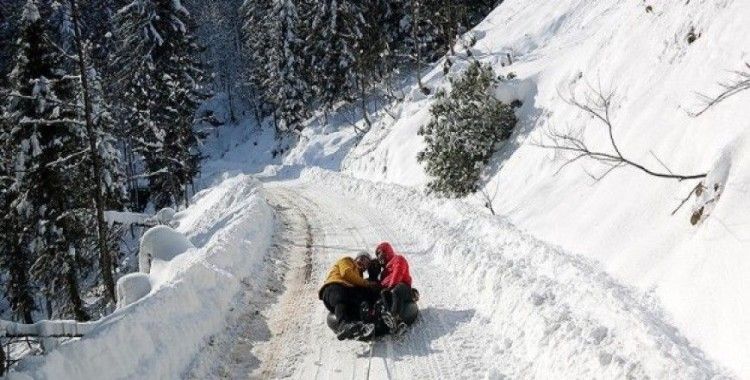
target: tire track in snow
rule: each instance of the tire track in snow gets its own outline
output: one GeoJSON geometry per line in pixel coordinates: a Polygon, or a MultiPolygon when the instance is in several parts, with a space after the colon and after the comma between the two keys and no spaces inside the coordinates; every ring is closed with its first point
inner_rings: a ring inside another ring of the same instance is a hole
{"type": "MultiPolygon", "coordinates": [[[[272,313],[270,323],[289,326],[270,338],[272,343],[259,345],[263,378],[334,379],[366,379],[370,367],[370,378],[422,378],[426,379],[536,377],[558,374],[590,378],[675,376],[681,378],[723,378],[700,355],[688,356],[694,348],[683,345],[682,337],[662,334],[664,325],[670,333],[677,333],[655,315],[643,313],[642,306],[632,303],[630,294],[580,263],[561,260],[559,252],[501,225],[493,241],[478,232],[485,228],[482,220],[462,219],[450,224],[420,209],[418,201],[402,205],[388,195],[374,204],[359,199],[371,196],[331,191],[336,186],[320,181],[271,185],[270,193],[308,222],[293,224],[296,244],[289,245],[311,252],[303,273],[306,283],[295,296],[285,295],[292,313],[272,313]],[[338,342],[324,323],[327,312],[317,298],[317,289],[334,260],[362,249],[371,250],[381,240],[389,240],[410,259],[415,277],[415,286],[423,292],[420,320],[400,340],[383,339],[369,349],[359,342],[338,342]]],[[[460,209],[461,215],[472,211],[460,209]]]]}
{"type": "MultiPolygon", "coordinates": [[[[444,379],[449,378],[454,379],[459,378],[455,371],[456,365],[450,355],[446,355],[446,352],[452,351],[443,344],[439,343],[437,345],[438,352],[429,356],[430,365],[426,366],[429,370],[431,374],[430,378],[439,379],[444,379]]],[[[422,338],[420,343],[424,346],[429,346],[426,331],[434,328],[435,318],[430,316],[426,316],[423,311],[419,317],[419,321],[407,331],[405,338],[408,347],[414,345],[415,341],[409,339],[415,334],[422,338]]],[[[404,238],[403,233],[397,234],[393,226],[395,225],[392,221],[386,225],[384,218],[378,218],[373,225],[377,230],[382,240],[387,240],[393,243],[397,247],[407,248],[412,244],[404,238]]],[[[417,260],[411,260],[411,271],[415,278],[415,287],[419,288],[420,276],[429,275],[428,267],[417,260]]],[[[423,310],[425,305],[429,303],[429,298],[421,300],[419,307],[423,310]]],[[[392,340],[388,338],[389,355],[393,356],[392,340]]],[[[426,279],[425,283],[430,283],[435,284],[434,279],[426,279]]],[[[443,324],[442,326],[446,331],[448,327],[443,324]]]]}
{"type": "MultiPolygon", "coordinates": [[[[479,367],[466,366],[464,362],[471,357],[478,357],[470,347],[457,352],[447,343],[451,340],[447,335],[460,324],[473,323],[469,320],[457,322],[451,326],[436,314],[444,311],[435,305],[430,305],[431,299],[440,299],[439,294],[450,299],[460,296],[449,289],[442,289],[438,286],[433,294],[424,298],[420,306],[426,311],[421,320],[401,339],[396,341],[386,338],[373,345],[373,357],[370,363],[362,359],[370,353],[366,349],[363,355],[357,352],[361,349],[351,342],[336,342],[333,336],[323,324],[325,334],[317,336],[342,351],[327,346],[320,349],[318,375],[324,378],[349,378],[348,374],[355,378],[365,378],[368,363],[372,368],[371,378],[478,378],[483,374],[479,367]],[[460,358],[463,366],[453,358],[460,358]]],[[[408,248],[413,245],[407,233],[397,228],[398,223],[388,214],[339,199],[321,198],[314,206],[299,200],[314,197],[309,188],[302,187],[293,190],[302,194],[295,199],[306,214],[314,216],[320,223],[312,229],[318,233],[316,241],[322,240],[325,245],[321,251],[315,253],[316,271],[326,272],[331,262],[345,254],[352,254],[359,249],[371,250],[380,241],[389,240],[399,247],[408,248]]],[[[442,279],[439,273],[432,274],[428,263],[421,263],[418,255],[411,258],[419,273],[417,281],[426,285],[438,283],[442,279]]],[[[305,372],[304,368],[296,374],[301,378],[305,372]]],[[[440,305],[449,305],[453,303],[443,300],[440,305]]],[[[433,287],[423,287],[423,292],[433,287]]]]}
{"type": "MultiPolygon", "coordinates": [[[[278,239],[279,249],[288,250],[287,256],[288,266],[284,280],[285,291],[275,309],[270,325],[272,333],[277,339],[272,338],[269,347],[263,348],[261,356],[261,365],[259,378],[269,378],[284,377],[286,370],[293,367],[290,360],[295,360],[301,356],[302,352],[289,352],[294,348],[302,348],[306,346],[296,344],[294,338],[302,334],[308,326],[297,317],[298,313],[310,308],[310,302],[307,296],[312,269],[312,234],[308,219],[305,214],[296,209],[282,206],[278,208],[278,213],[284,223],[278,239]],[[300,240],[305,242],[300,245],[300,240]]],[[[284,205],[291,203],[285,195],[281,195],[276,201],[284,205]]]]}

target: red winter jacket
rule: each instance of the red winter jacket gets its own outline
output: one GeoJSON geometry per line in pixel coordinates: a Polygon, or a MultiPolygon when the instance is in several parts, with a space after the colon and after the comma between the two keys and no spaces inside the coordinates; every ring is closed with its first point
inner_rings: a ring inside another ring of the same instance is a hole
{"type": "Polygon", "coordinates": [[[403,256],[396,254],[391,245],[387,242],[384,242],[377,245],[376,252],[379,248],[385,255],[385,267],[383,273],[383,278],[381,281],[381,285],[387,288],[391,288],[403,282],[412,287],[412,280],[409,269],[409,265],[407,261],[403,256]]]}

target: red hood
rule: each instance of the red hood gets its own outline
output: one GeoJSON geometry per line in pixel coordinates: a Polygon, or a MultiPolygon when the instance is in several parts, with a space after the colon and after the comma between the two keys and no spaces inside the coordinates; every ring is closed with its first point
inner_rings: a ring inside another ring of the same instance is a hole
{"type": "Polygon", "coordinates": [[[394,249],[393,248],[390,243],[386,242],[381,242],[376,248],[376,252],[379,250],[383,252],[385,255],[385,262],[388,263],[395,255],[394,249]]]}

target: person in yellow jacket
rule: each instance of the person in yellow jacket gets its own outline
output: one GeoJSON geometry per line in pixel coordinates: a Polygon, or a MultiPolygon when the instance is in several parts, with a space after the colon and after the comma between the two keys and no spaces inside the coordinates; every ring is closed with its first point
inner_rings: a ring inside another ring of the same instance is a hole
{"type": "Polygon", "coordinates": [[[374,288],[380,287],[377,282],[364,279],[363,274],[371,265],[372,259],[367,252],[361,252],[355,258],[345,257],[338,260],[329,271],[326,279],[319,291],[319,298],[328,310],[335,315],[338,326],[336,333],[339,340],[348,339],[357,336],[365,336],[372,333],[373,326],[367,326],[357,321],[356,314],[362,302],[366,302],[371,296],[374,288]]]}

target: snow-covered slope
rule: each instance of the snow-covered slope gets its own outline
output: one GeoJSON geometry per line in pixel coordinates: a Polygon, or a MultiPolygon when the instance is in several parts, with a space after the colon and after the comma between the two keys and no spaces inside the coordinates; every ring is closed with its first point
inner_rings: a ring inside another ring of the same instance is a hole
{"type": "Polygon", "coordinates": [[[204,345],[207,338],[222,328],[230,305],[240,289],[240,280],[264,270],[264,262],[274,226],[272,210],[259,194],[260,184],[249,176],[240,175],[225,180],[208,190],[199,193],[194,197],[195,205],[176,215],[179,226],[177,230],[186,235],[196,247],[165,263],[151,280],[153,289],[146,297],[104,318],[94,330],[79,341],[67,343],[45,356],[27,358],[16,367],[9,378],[30,379],[111,379],[140,378],[159,379],[178,378],[204,345]]]}
{"type": "MultiPolygon", "coordinates": [[[[493,65],[499,74],[515,73],[518,77],[497,91],[500,98],[521,98],[525,105],[518,111],[521,122],[514,137],[495,157],[494,170],[487,185],[495,210],[532,235],[594,260],[608,273],[657,299],[667,312],[667,317],[693,342],[740,375],[750,377],[750,294],[747,277],[750,272],[750,196],[750,140],[746,137],[750,130],[750,91],[736,95],[697,117],[691,115],[705,106],[699,94],[714,95],[721,90],[718,82],[728,81],[750,61],[750,2],[741,0],[639,1],[602,0],[597,2],[578,0],[545,1],[507,0],[472,32],[479,40],[472,50],[474,56],[493,65]],[[724,193],[709,217],[697,226],[690,225],[690,204],[673,216],[669,215],[697,182],[659,179],[630,168],[616,170],[600,181],[591,179],[606,169],[582,160],[559,171],[565,157],[538,147],[548,129],[559,131],[585,129],[584,139],[592,146],[607,149],[607,138],[598,122],[564,101],[573,94],[580,99],[596,90],[614,93],[612,115],[617,141],[626,155],[652,168],[663,169],[655,156],[675,173],[699,173],[711,170],[722,155],[727,177],[724,193]],[[691,31],[697,38],[691,43],[687,40],[691,31]]],[[[288,165],[302,165],[339,162],[341,170],[358,178],[421,187],[427,179],[415,157],[423,144],[415,132],[428,120],[431,101],[414,88],[403,102],[389,111],[395,119],[381,112],[373,129],[350,151],[348,138],[326,126],[306,131],[302,143],[285,158],[288,165]],[[337,140],[347,143],[337,151],[337,140]]],[[[429,87],[446,85],[440,64],[424,78],[429,87]]],[[[458,72],[469,62],[463,59],[451,71],[458,72]]]]}

